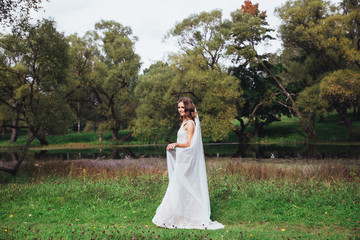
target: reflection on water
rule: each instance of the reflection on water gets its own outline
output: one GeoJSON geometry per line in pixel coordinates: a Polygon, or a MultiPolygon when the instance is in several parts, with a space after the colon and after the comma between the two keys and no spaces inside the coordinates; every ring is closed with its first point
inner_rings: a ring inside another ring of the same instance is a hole
{"type": "MultiPolygon", "coordinates": [[[[359,159],[360,155],[360,146],[352,145],[333,145],[319,144],[315,145],[287,144],[282,145],[276,144],[265,145],[263,144],[204,144],[205,155],[211,157],[230,157],[253,158],[299,158],[313,158],[317,159],[330,158],[340,158],[359,159]]],[[[155,157],[166,157],[165,145],[152,145],[150,146],[138,146],[122,148],[101,148],[79,149],[71,149],[49,150],[36,151],[30,150],[27,155],[27,159],[45,160],[52,159],[64,160],[83,159],[129,159],[155,157]]],[[[0,156],[1,162],[14,162],[14,155],[22,153],[20,149],[17,153],[6,149],[0,149],[0,156]]]]}

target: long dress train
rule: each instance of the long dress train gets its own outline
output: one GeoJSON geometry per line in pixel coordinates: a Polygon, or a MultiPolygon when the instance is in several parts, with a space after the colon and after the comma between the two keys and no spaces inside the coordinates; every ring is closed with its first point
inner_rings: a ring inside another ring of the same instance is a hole
{"type": "Polygon", "coordinates": [[[221,229],[225,226],[216,221],[211,221],[210,216],[210,203],[209,198],[205,164],[205,160],[201,135],[200,119],[196,117],[194,122],[190,120],[182,123],[177,135],[177,143],[187,143],[187,133],[184,127],[190,121],[194,124],[194,133],[191,142],[190,147],[186,148],[176,148],[167,152],[167,163],[169,179],[169,184],[162,202],[159,206],[153,219],[152,222],[160,227],[170,228],[199,229],[221,229]]]}

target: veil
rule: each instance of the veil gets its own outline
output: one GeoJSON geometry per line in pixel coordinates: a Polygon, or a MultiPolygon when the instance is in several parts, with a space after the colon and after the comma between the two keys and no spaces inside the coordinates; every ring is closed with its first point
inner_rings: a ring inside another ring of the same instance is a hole
{"type": "Polygon", "coordinates": [[[156,212],[153,222],[161,227],[174,228],[187,228],[210,229],[215,229],[224,228],[223,224],[210,220],[210,204],[208,188],[205,161],[199,116],[195,108],[196,115],[194,123],[194,133],[189,147],[185,148],[177,148],[174,150],[167,151],[167,161],[169,180],[169,184],[163,200],[156,212]]]}

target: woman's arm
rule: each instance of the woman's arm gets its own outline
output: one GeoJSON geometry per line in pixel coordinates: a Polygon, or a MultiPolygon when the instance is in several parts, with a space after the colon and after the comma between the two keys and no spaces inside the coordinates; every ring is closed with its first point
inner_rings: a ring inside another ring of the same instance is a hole
{"type": "Polygon", "coordinates": [[[193,121],[188,121],[184,127],[187,132],[187,142],[185,143],[172,143],[167,146],[167,150],[170,150],[176,148],[174,147],[178,147],[185,148],[190,146],[192,137],[193,137],[194,130],[194,126],[193,121]]]}

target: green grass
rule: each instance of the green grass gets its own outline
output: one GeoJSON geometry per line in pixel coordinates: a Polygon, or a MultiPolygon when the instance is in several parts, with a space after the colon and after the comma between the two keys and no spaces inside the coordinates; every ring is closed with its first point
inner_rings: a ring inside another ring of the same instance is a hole
{"type": "MultiPolygon", "coordinates": [[[[133,145],[138,144],[143,144],[146,142],[142,142],[137,139],[132,137],[125,142],[121,143],[117,141],[113,141],[111,138],[111,132],[108,132],[103,135],[103,141],[99,143],[99,135],[94,132],[88,132],[84,133],[84,132],[79,133],[75,132],[70,133],[62,135],[51,135],[46,137],[50,146],[57,146],[61,147],[67,145],[65,146],[80,147],[94,146],[111,145],[120,145],[129,144],[133,145]]],[[[0,147],[20,147],[26,144],[29,137],[24,134],[19,136],[17,141],[11,145],[8,143],[10,136],[6,135],[5,137],[0,138],[0,147]]],[[[126,130],[121,130],[118,134],[119,139],[124,136],[130,131],[126,130]]],[[[40,146],[40,143],[36,138],[31,144],[32,147],[36,147],[40,146]]]]}
{"type": "MultiPolygon", "coordinates": [[[[142,159],[135,165],[131,163],[116,168],[106,165],[114,162],[98,161],[96,167],[85,162],[73,161],[64,165],[64,162],[30,162],[23,166],[20,175],[16,176],[0,173],[0,239],[157,239],[283,239],[358,239],[360,235],[359,227],[360,219],[360,172],[358,168],[341,165],[327,161],[310,163],[299,165],[295,163],[243,162],[224,159],[207,161],[209,191],[211,202],[212,218],[226,225],[225,229],[213,231],[207,230],[179,230],[162,229],[152,224],[151,220],[166,190],[168,179],[165,173],[164,159],[153,160],[149,159],[142,159]]],[[[119,160],[119,164],[125,161],[119,160]]]]}
{"type": "MultiPolygon", "coordinates": [[[[306,141],[306,135],[301,126],[299,119],[294,117],[290,118],[283,116],[280,122],[274,122],[269,125],[264,127],[260,137],[257,140],[253,139],[253,141],[261,143],[291,143],[302,142],[306,141]]],[[[317,118],[315,125],[317,135],[315,139],[311,140],[313,142],[347,142],[351,139],[345,126],[339,123],[341,120],[339,116],[335,113],[331,113],[326,116],[324,122],[319,122],[317,118]]],[[[360,133],[360,121],[353,118],[352,122],[358,133],[360,133]]],[[[253,130],[250,126],[249,130],[252,131],[253,130]]]]}
{"type": "MultiPolygon", "coordinates": [[[[97,133],[93,132],[87,133],[82,132],[82,133],[73,132],[65,135],[51,135],[46,137],[49,143],[48,149],[65,148],[85,148],[97,146],[110,146],[133,145],[153,144],[133,137],[124,142],[112,141],[110,132],[105,133],[103,137],[103,141],[99,142],[97,133]]],[[[256,143],[299,143],[307,141],[306,139],[306,135],[302,129],[298,118],[294,118],[282,117],[281,122],[274,122],[269,125],[264,127],[259,138],[257,139],[251,139],[251,142],[256,143]]],[[[325,118],[325,122],[321,123],[316,120],[316,125],[317,137],[310,142],[316,143],[333,142],[331,143],[342,142],[349,142],[350,138],[347,130],[345,126],[340,124],[341,118],[335,113],[330,113],[325,118]]],[[[16,142],[10,145],[9,143],[10,135],[5,135],[0,138],[0,147],[4,148],[24,146],[29,137],[23,132],[16,142]]],[[[234,132],[230,131],[228,136],[229,137],[222,142],[237,142],[238,139],[234,132]]],[[[353,124],[360,135],[360,121],[355,119],[351,114],[353,124]]],[[[119,139],[130,131],[122,129],[119,133],[119,139]]],[[[31,145],[33,147],[39,147],[40,143],[36,138],[31,145]]],[[[203,139],[204,143],[210,143],[212,139],[204,137],[203,139]]],[[[163,139],[158,141],[158,144],[165,144],[165,140],[163,139]]],[[[253,131],[253,127],[249,126],[247,132],[253,131]]],[[[176,139],[176,133],[175,131],[171,139],[176,139]]]]}

